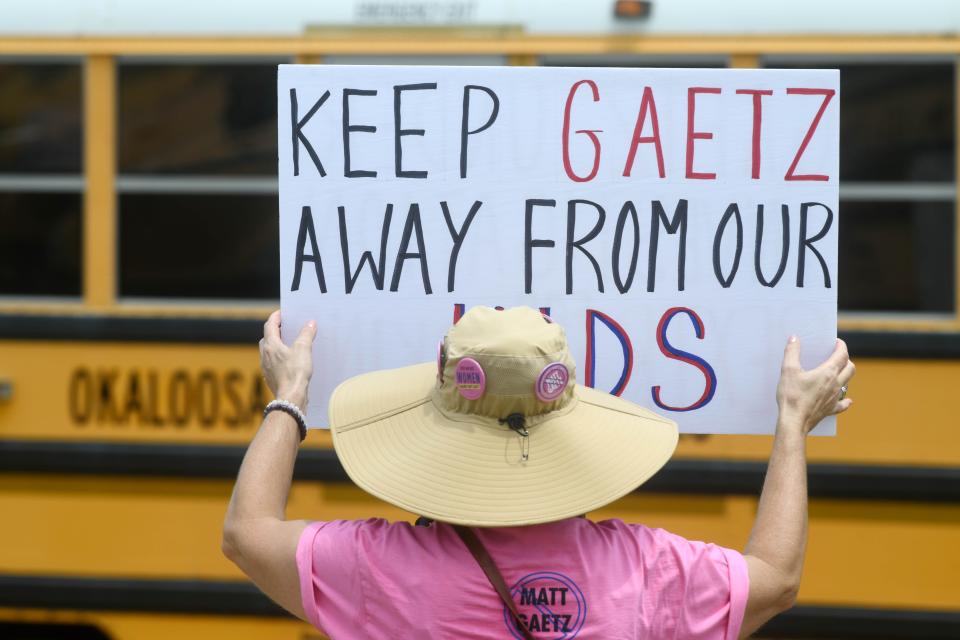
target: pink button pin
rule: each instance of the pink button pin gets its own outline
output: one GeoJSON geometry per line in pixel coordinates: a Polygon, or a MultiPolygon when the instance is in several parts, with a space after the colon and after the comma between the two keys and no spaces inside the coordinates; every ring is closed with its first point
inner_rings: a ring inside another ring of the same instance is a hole
{"type": "Polygon", "coordinates": [[[567,366],[557,361],[546,366],[539,375],[536,384],[536,395],[543,402],[550,402],[560,397],[566,389],[569,382],[569,372],[567,366]]]}
{"type": "Polygon", "coordinates": [[[471,358],[462,358],[457,365],[455,373],[456,383],[459,393],[465,398],[471,400],[475,400],[481,397],[485,390],[485,374],[482,368],[478,362],[471,358]]]}

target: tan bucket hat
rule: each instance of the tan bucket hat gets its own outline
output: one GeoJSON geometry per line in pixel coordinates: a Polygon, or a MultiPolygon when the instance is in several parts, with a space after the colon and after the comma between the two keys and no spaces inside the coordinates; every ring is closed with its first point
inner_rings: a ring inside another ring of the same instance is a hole
{"type": "Polygon", "coordinates": [[[369,373],[349,379],[337,387],[330,398],[329,415],[334,447],[349,477],[368,493],[413,513],[444,522],[474,526],[511,526],[550,522],[585,513],[608,504],[649,479],[671,456],[678,441],[677,423],[629,402],[575,383],[575,368],[562,327],[532,308],[521,307],[500,311],[487,307],[474,307],[452,327],[440,344],[437,362],[369,373]]]}

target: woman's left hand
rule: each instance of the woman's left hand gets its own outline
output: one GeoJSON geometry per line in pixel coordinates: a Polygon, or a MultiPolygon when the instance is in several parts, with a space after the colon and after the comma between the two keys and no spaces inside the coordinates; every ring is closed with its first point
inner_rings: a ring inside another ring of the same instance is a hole
{"type": "Polygon", "coordinates": [[[280,335],[280,310],[271,313],[264,325],[264,338],[259,342],[262,373],[267,383],[276,398],[286,400],[293,403],[306,413],[308,383],[312,374],[312,346],[316,333],[316,323],[312,320],[305,325],[290,348],[282,342],[280,335]]]}

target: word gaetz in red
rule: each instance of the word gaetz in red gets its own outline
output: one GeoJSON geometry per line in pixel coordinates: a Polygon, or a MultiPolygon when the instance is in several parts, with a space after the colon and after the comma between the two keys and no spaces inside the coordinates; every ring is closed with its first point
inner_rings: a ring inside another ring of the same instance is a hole
{"type": "MultiPolygon", "coordinates": [[[[567,177],[576,182],[590,182],[599,172],[603,146],[599,136],[603,129],[575,129],[571,135],[573,103],[578,91],[589,89],[592,102],[601,102],[600,90],[594,80],[584,79],[574,83],[569,90],[564,108],[562,132],[562,163],[567,177]],[[586,135],[592,147],[593,155],[590,170],[583,175],[576,172],[570,159],[570,146],[574,135],[586,135]]],[[[666,177],[660,126],[654,93],[651,87],[646,86],[643,91],[622,174],[625,178],[631,176],[638,146],[642,144],[652,144],[656,155],[658,175],[661,179],[666,177]],[[642,135],[648,118],[650,122],[650,135],[642,135]]],[[[692,180],[716,180],[716,171],[695,170],[695,143],[699,140],[713,140],[713,132],[698,130],[696,126],[696,111],[699,95],[721,95],[721,87],[688,87],[685,147],[685,178],[692,180]]],[[[830,176],[820,173],[798,174],[796,170],[823,117],[829,104],[836,93],[834,89],[820,88],[786,88],[785,93],[789,96],[820,96],[822,100],[784,176],[784,181],[828,181],[830,176]]],[[[751,154],[751,179],[760,179],[761,135],[764,96],[773,96],[773,90],[744,88],[735,90],[735,94],[749,96],[752,111],[751,154]]]]}

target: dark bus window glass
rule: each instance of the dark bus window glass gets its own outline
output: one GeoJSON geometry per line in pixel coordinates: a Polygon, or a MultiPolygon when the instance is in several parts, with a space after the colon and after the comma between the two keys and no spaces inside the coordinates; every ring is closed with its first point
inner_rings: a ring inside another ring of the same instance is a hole
{"type": "Polygon", "coordinates": [[[0,267],[0,295],[25,295],[76,296],[81,293],[81,260],[82,250],[81,195],[69,193],[32,193],[0,192],[0,267]]]}
{"type": "Polygon", "coordinates": [[[4,61],[0,63],[0,173],[81,173],[82,142],[81,69],[78,64],[50,64],[20,63],[4,61]]]}
{"type": "Polygon", "coordinates": [[[277,170],[276,64],[124,64],[119,66],[119,172],[136,174],[275,175],[277,170]]]}
{"type": "Polygon", "coordinates": [[[184,195],[129,194],[120,196],[119,247],[119,291],[121,296],[136,297],[251,299],[275,299],[279,297],[279,249],[277,199],[275,195],[184,195]]]}
{"type": "Polygon", "coordinates": [[[949,182],[955,181],[955,73],[953,64],[810,64],[797,61],[784,64],[777,60],[768,66],[776,68],[840,68],[840,133],[841,137],[840,170],[842,180],[871,182],[886,181],[949,182]]]}
{"type": "Polygon", "coordinates": [[[954,308],[955,223],[953,202],[873,202],[849,201],[841,203],[839,235],[839,265],[838,306],[843,311],[879,311],[952,312],[954,308]]]}

